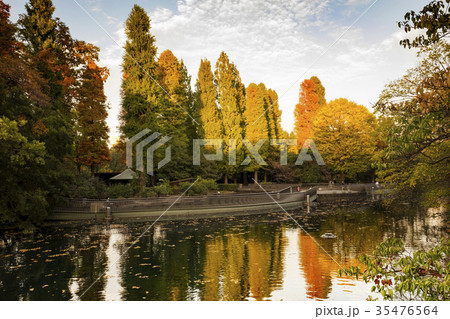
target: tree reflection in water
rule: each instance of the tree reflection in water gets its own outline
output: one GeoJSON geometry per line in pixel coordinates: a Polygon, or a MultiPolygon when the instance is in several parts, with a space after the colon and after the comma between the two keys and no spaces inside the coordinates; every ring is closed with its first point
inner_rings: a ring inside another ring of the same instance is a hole
{"type": "Polygon", "coordinates": [[[147,223],[119,223],[111,225],[74,225],[61,224],[46,227],[34,235],[8,234],[8,245],[0,245],[0,300],[73,300],[83,294],[81,300],[243,300],[364,299],[365,295],[351,278],[337,278],[338,265],[316,244],[318,243],[342,266],[355,265],[358,253],[370,253],[385,237],[394,236],[404,239],[409,247],[420,245],[430,246],[445,234],[445,216],[443,212],[430,213],[410,206],[402,206],[396,210],[386,211],[368,204],[355,203],[345,206],[316,206],[309,215],[298,211],[294,217],[314,237],[315,241],[293,223],[284,213],[259,215],[248,217],[164,222],[159,223],[119,260],[120,256],[148,225],[147,223]],[[337,239],[324,239],[319,236],[329,231],[336,235],[337,239]]]}

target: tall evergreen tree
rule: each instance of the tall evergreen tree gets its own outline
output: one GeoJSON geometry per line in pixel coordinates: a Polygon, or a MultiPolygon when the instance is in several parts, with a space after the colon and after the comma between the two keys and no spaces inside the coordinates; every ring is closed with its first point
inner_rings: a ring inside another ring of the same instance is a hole
{"type": "Polygon", "coordinates": [[[223,137],[223,131],[219,107],[217,107],[217,93],[214,81],[214,75],[211,68],[211,63],[206,59],[201,59],[196,85],[195,102],[200,110],[200,114],[203,134],[204,138],[209,139],[218,139],[223,137]]]}
{"type": "MultiPolygon", "coordinates": [[[[258,85],[252,83],[247,87],[246,94],[246,108],[244,113],[245,123],[246,124],[245,137],[248,140],[254,145],[262,140],[266,140],[263,146],[259,149],[259,153],[263,160],[266,160],[268,154],[270,134],[270,123],[268,123],[268,119],[266,110],[268,109],[268,92],[263,82],[258,85]]],[[[254,172],[254,179],[256,183],[258,180],[258,171],[262,166],[256,162],[254,158],[251,158],[249,165],[245,167],[245,171],[254,172]]]]}
{"type": "Polygon", "coordinates": [[[36,111],[40,112],[36,133],[40,140],[45,142],[48,154],[53,158],[52,162],[56,165],[67,157],[73,155],[73,145],[75,133],[73,127],[73,109],[71,91],[74,86],[74,65],[69,65],[66,56],[72,55],[71,38],[67,28],[63,23],[53,18],[54,7],[51,0],[31,0],[26,5],[26,14],[21,15],[18,22],[20,34],[28,50],[28,54],[30,59],[42,78],[48,82],[48,89],[45,93],[50,97],[50,104],[46,107],[36,111]]]}
{"type": "Polygon", "coordinates": [[[193,139],[197,139],[203,137],[203,132],[201,122],[200,108],[200,104],[196,103],[195,93],[193,91],[191,85],[191,76],[188,72],[187,68],[182,59],[181,62],[181,74],[183,86],[185,88],[186,100],[186,110],[189,115],[185,116],[186,120],[187,136],[190,142],[190,147],[192,150],[192,145],[193,139]]]}
{"type": "Polygon", "coordinates": [[[243,115],[245,108],[245,88],[242,82],[238,71],[236,67],[229,59],[226,53],[222,52],[216,64],[215,79],[218,95],[218,101],[220,108],[222,118],[223,136],[225,144],[225,152],[228,156],[230,153],[236,152],[236,163],[227,164],[222,168],[225,175],[225,183],[230,175],[234,175],[236,182],[237,174],[241,170],[240,163],[242,162],[244,155],[242,144],[242,140],[245,132],[244,129],[245,123],[243,115]],[[236,146],[230,145],[229,140],[236,140],[236,146]]]}
{"type": "Polygon", "coordinates": [[[278,96],[275,90],[269,89],[268,89],[267,93],[268,97],[268,101],[269,109],[267,110],[268,116],[270,120],[270,138],[273,139],[280,139],[282,134],[281,121],[281,111],[279,107],[278,100],[278,96]]]}
{"type": "Polygon", "coordinates": [[[157,48],[155,44],[155,39],[150,32],[150,20],[144,9],[135,4],[126,22],[125,32],[127,37],[122,67],[123,72],[122,91],[122,95],[121,130],[125,137],[131,137],[146,128],[156,131],[160,130],[157,121],[158,115],[160,111],[159,106],[159,100],[162,91],[154,80],[158,81],[157,66],[156,58],[157,48]]]}
{"type": "MultiPolygon", "coordinates": [[[[190,176],[192,169],[192,162],[190,158],[192,143],[189,138],[188,133],[188,119],[192,118],[186,112],[190,108],[189,104],[192,99],[190,95],[190,78],[183,63],[176,58],[170,50],[166,50],[160,54],[158,61],[158,74],[165,91],[168,93],[160,97],[160,111],[161,117],[159,121],[161,124],[161,132],[172,137],[171,143],[173,150],[170,163],[161,169],[160,176],[170,179],[182,179],[190,176]]],[[[159,150],[157,154],[163,156],[163,150],[159,150]]]]}
{"type": "Polygon", "coordinates": [[[57,26],[53,14],[55,9],[51,0],[30,0],[25,6],[26,14],[20,16],[19,24],[21,27],[21,35],[27,42],[26,44],[30,51],[38,55],[43,50],[55,48],[56,36],[56,30],[57,26]]]}
{"type": "Polygon", "coordinates": [[[187,110],[189,100],[187,83],[184,77],[189,75],[183,74],[183,66],[173,54],[170,50],[166,50],[160,54],[157,62],[158,64],[158,69],[159,77],[161,80],[161,84],[170,96],[162,96],[161,98],[167,99],[164,108],[161,108],[161,121],[164,121],[164,128],[171,126],[177,130],[175,131],[185,130],[186,118],[188,116],[183,110],[187,110]]]}
{"type": "Polygon", "coordinates": [[[105,67],[100,67],[97,65],[99,48],[90,44],[79,42],[77,46],[81,56],[85,63],[82,71],[81,80],[81,85],[78,91],[79,95],[77,107],[78,120],[78,124],[80,136],[77,145],[77,153],[76,160],[79,165],[84,165],[90,168],[92,175],[98,166],[109,159],[109,151],[107,143],[108,135],[108,128],[106,123],[107,113],[106,97],[104,93],[104,84],[109,74],[109,70],[105,67]]]}

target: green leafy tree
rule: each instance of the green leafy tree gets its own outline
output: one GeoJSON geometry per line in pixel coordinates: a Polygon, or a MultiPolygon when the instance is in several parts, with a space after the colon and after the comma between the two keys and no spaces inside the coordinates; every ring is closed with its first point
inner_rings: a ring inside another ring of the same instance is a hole
{"type": "Polygon", "coordinates": [[[268,107],[267,111],[268,122],[270,127],[269,134],[271,139],[280,139],[283,133],[281,126],[281,111],[279,107],[278,100],[278,95],[275,90],[271,89],[267,89],[267,103],[268,107]]]}
{"type": "Polygon", "coordinates": [[[203,137],[203,131],[201,122],[201,105],[196,102],[195,92],[191,89],[191,76],[188,72],[187,68],[182,59],[181,62],[181,74],[183,85],[185,89],[186,101],[186,109],[187,113],[185,117],[186,119],[186,124],[187,136],[189,140],[190,145],[191,150],[192,146],[193,139],[198,139],[203,137]]]}
{"type": "Polygon", "coordinates": [[[404,77],[388,85],[381,95],[375,107],[379,114],[391,118],[394,123],[387,138],[387,146],[384,152],[384,157],[379,174],[387,182],[395,184],[396,194],[400,196],[421,198],[433,206],[447,203],[450,187],[448,179],[450,158],[449,125],[450,110],[448,104],[450,97],[449,80],[449,67],[450,45],[445,42],[439,42],[421,50],[419,54],[422,59],[418,67],[409,70],[404,77]]]}
{"type": "Polygon", "coordinates": [[[55,48],[55,44],[57,36],[57,25],[53,15],[55,9],[51,0],[31,0],[25,5],[26,13],[20,17],[19,24],[21,27],[21,34],[23,38],[27,40],[27,46],[31,52],[38,54],[42,52],[42,50],[51,49],[55,48]]]}
{"type": "Polygon", "coordinates": [[[211,63],[206,59],[202,59],[200,63],[196,84],[196,90],[195,94],[196,102],[200,110],[200,114],[202,127],[202,135],[207,139],[220,139],[223,135],[223,131],[220,113],[220,110],[217,105],[217,94],[216,87],[214,83],[214,75],[211,69],[211,63]]]}
{"type": "Polygon", "coordinates": [[[225,184],[228,180],[228,176],[235,175],[235,179],[240,171],[240,164],[243,160],[244,154],[242,140],[245,134],[245,123],[243,115],[245,108],[245,88],[242,82],[238,71],[236,67],[229,59],[226,53],[222,52],[216,64],[215,79],[218,94],[217,96],[221,114],[223,132],[223,136],[225,143],[225,154],[229,155],[234,146],[229,144],[229,140],[235,140],[236,144],[235,148],[236,154],[236,164],[225,164],[222,170],[225,176],[225,184]]]}
{"type": "Polygon", "coordinates": [[[150,32],[150,20],[144,9],[135,4],[126,22],[125,32],[127,37],[123,59],[122,68],[123,72],[122,89],[123,101],[122,99],[121,126],[121,130],[125,137],[130,137],[147,128],[153,131],[159,131],[160,105],[160,97],[163,92],[155,81],[159,81],[156,58],[157,48],[155,44],[155,38],[150,32]]]}
{"type": "MultiPolygon", "coordinates": [[[[270,138],[269,132],[271,131],[270,123],[265,115],[272,114],[266,111],[268,108],[268,92],[263,82],[258,85],[251,83],[246,90],[246,108],[244,113],[245,123],[246,124],[245,137],[252,145],[257,145],[257,143],[263,143],[260,141],[265,140],[264,144],[259,149],[259,154],[263,160],[267,160],[270,138]]],[[[258,182],[258,171],[262,166],[252,157],[250,162],[244,169],[245,171],[254,172],[254,177],[255,183],[258,182]]]]}
{"type": "Polygon", "coordinates": [[[407,48],[416,47],[423,47],[439,41],[448,37],[450,33],[450,0],[443,0],[438,1],[434,0],[428,4],[418,13],[411,11],[406,13],[404,17],[405,20],[398,22],[398,26],[408,33],[414,30],[424,30],[426,34],[420,34],[411,41],[410,39],[404,39],[400,41],[400,44],[407,48]]]}
{"type": "MultiPolygon", "coordinates": [[[[357,258],[364,266],[364,270],[357,266],[353,266],[343,271],[339,270],[340,275],[346,274],[357,278],[361,277],[366,283],[373,282],[372,292],[377,292],[381,294],[384,300],[414,300],[437,301],[448,301],[450,297],[450,240],[442,240],[438,245],[431,249],[427,250],[418,250],[414,252],[405,251],[404,244],[401,240],[394,238],[388,238],[375,249],[372,255],[361,255],[357,258]]],[[[374,300],[371,296],[367,299],[374,300]]]]}
{"type": "Polygon", "coordinates": [[[20,133],[20,127],[27,123],[24,121],[19,121],[10,120],[5,117],[0,117],[0,162],[2,182],[0,188],[1,195],[0,206],[0,226],[10,226],[29,227],[33,224],[40,222],[46,217],[48,205],[46,198],[46,193],[40,184],[41,179],[39,174],[44,163],[45,147],[42,142],[34,141],[30,140],[20,133]]]}

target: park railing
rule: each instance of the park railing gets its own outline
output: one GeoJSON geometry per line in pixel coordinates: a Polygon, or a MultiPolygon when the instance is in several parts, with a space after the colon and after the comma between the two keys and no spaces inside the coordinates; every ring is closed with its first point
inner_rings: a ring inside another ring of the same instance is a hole
{"type": "Polygon", "coordinates": [[[185,210],[206,209],[241,206],[248,206],[279,202],[280,203],[305,201],[307,195],[312,195],[316,193],[316,188],[305,191],[300,191],[294,187],[289,187],[276,192],[272,192],[220,194],[215,194],[200,196],[170,196],[150,198],[105,199],[100,200],[94,199],[66,199],[55,208],[55,211],[60,212],[98,213],[105,212],[108,207],[112,213],[116,212],[139,211],[159,211],[168,209],[175,210],[185,210]]]}

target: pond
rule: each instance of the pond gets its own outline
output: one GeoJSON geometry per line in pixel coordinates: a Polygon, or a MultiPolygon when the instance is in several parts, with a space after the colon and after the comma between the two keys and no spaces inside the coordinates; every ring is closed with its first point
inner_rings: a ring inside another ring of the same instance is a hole
{"type": "Polygon", "coordinates": [[[404,239],[408,248],[413,249],[432,246],[446,235],[446,217],[444,213],[422,209],[405,204],[386,210],[377,203],[364,201],[336,204],[319,204],[311,209],[310,214],[300,209],[291,215],[303,227],[303,231],[285,212],[238,217],[157,222],[130,250],[126,250],[153,222],[124,222],[75,224],[71,223],[55,223],[47,225],[32,235],[6,234],[0,241],[0,300],[130,300],[364,300],[370,293],[371,286],[359,280],[338,276],[339,265],[344,266],[356,265],[358,253],[371,253],[376,245],[389,236],[404,239]],[[326,232],[336,234],[334,239],[320,238],[326,232]]]}

